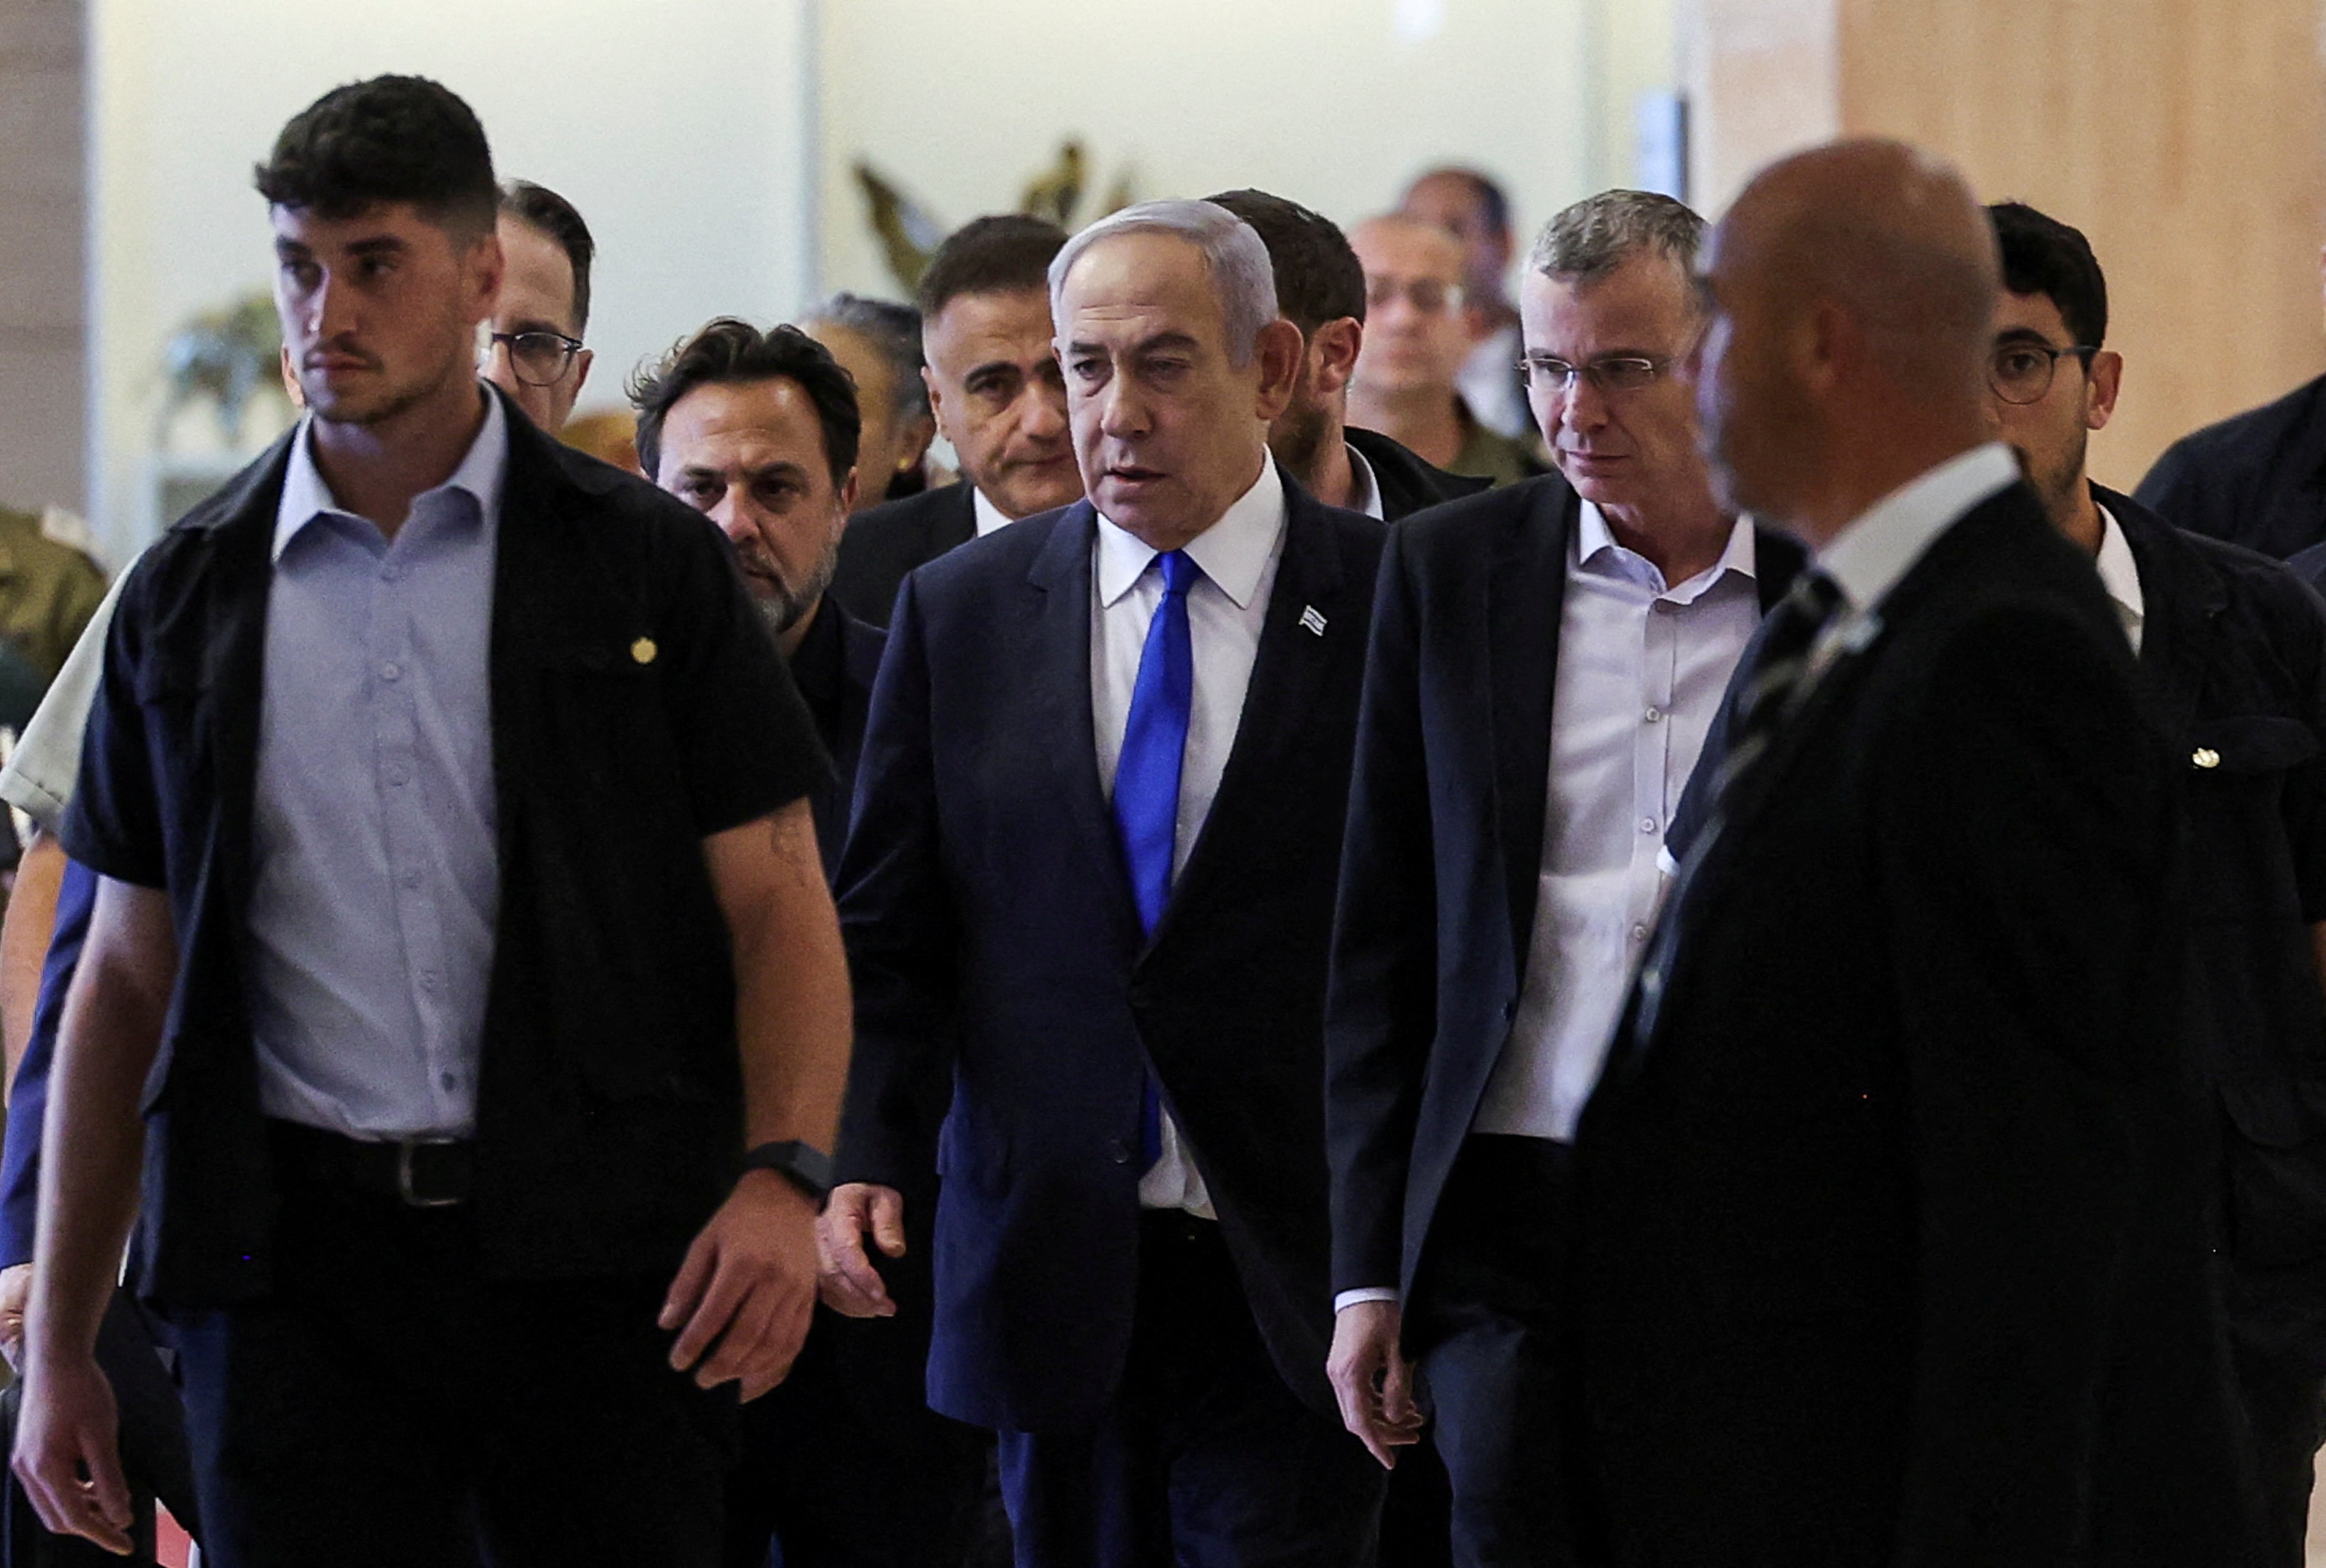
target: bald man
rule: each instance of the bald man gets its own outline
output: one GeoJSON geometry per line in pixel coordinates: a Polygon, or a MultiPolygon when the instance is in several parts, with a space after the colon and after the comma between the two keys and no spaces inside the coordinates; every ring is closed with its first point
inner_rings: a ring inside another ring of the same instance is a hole
{"type": "Polygon", "coordinates": [[[1726,504],[1795,533],[1814,561],[1745,656],[1670,843],[1678,875],[1577,1142],[1580,1352],[1595,1517],[1615,1564],[2228,1564],[2253,1561],[2219,1321],[2208,1294],[2193,1093],[2167,1035],[2174,830],[2164,758],[2142,723],[2130,649],[2090,562],[2059,535],[1991,428],[1985,386],[1999,273],[1985,217],[1954,172],[1901,144],[1850,142],[1790,158],[1755,179],[1721,223],[1698,264],[1709,319],[1696,372],[1706,442],[1726,504]]]}

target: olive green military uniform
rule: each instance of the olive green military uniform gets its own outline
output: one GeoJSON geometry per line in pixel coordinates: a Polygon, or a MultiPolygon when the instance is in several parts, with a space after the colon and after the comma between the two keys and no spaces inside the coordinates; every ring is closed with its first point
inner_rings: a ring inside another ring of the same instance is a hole
{"type": "Polygon", "coordinates": [[[19,652],[45,682],[52,679],[103,598],[107,586],[104,571],[86,551],[58,537],[39,515],[0,507],[0,639],[19,652]]]}

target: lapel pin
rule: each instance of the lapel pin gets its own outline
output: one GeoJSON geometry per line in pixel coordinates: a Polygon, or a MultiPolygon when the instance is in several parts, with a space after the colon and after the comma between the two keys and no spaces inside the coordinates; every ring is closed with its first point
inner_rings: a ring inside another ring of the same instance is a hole
{"type": "Polygon", "coordinates": [[[2217,750],[2208,747],[2200,747],[2192,753],[2191,760],[2194,765],[2200,768],[2210,769],[2217,767],[2220,762],[2220,756],[2217,750]]]}
{"type": "Polygon", "coordinates": [[[630,645],[629,653],[634,662],[641,665],[649,664],[655,661],[658,652],[657,645],[651,638],[641,636],[630,645]]]}
{"type": "Polygon", "coordinates": [[[1326,619],[1312,606],[1305,607],[1299,618],[1299,625],[1311,633],[1321,637],[1326,626],[1326,619]]]}

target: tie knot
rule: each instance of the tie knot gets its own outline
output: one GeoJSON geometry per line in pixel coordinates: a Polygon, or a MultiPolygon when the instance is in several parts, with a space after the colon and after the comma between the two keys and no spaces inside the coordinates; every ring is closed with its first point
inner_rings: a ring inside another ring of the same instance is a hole
{"type": "Polygon", "coordinates": [[[1158,558],[1161,567],[1166,595],[1185,595],[1200,574],[1200,570],[1184,550],[1173,550],[1160,554],[1158,558]]]}

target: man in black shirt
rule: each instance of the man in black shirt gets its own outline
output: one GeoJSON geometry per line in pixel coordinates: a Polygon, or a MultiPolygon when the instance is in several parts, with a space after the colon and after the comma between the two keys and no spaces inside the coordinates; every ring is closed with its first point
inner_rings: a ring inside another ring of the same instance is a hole
{"type": "Polygon", "coordinates": [[[127,1516],[107,1388],[90,1351],[135,1211],[135,1284],[177,1323],[209,1558],[225,1567],[493,1563],[711,1568],[735,1394],[756,1397],[782,1379],[805,1331],[814,1289],[814,1220],[846,1067],[847,982],[805,797],[825,766],[811,723],[715,532],[656,489],[561,448],[475,378],[473,343],[501,283],[490,153],[468,107],[433,81],[385,77],[335,90],[289,123],[257,179],[274,223],[278,311],[310,413],[298,429],[147,552],[124,589],[63,845],[102,877],[51,1090],[60,1159],[44,1184],[15,1465],[48,1526],[122,1549],[127,1516]]]}
{"type": "MultiPolygon", "coordinates": [[[[859,405],[848,375],[823,345],[789,325],[763,332],[738,320],[710,322],[633,387],[641,467],[662,487],[713,518],[737,546],[756,603],[785,655],[835,768],[812,798],[827,875],[837,867],[884,634],[857,619],[825,591],[856,490],[859,405]]],[[[961,1561],[976,1521],[987,1444],[982,1433],[929,1411],[923,1391],[932,1297],[926,1229],[935,1172],[922,1187],[912,1246],[883,1262],[897,1315],[856,1321],[823,1309],[786,1385],[745,1411],[743,1457],[728,1491],[727,1568],[762,1568],[773,1536],[787,1568],[874,1563],[889,1568],[931,1568],[961,1561]]],[[[947,1083],[928,1084],[932,1118],[942,1117],[947,1083]]]]}

